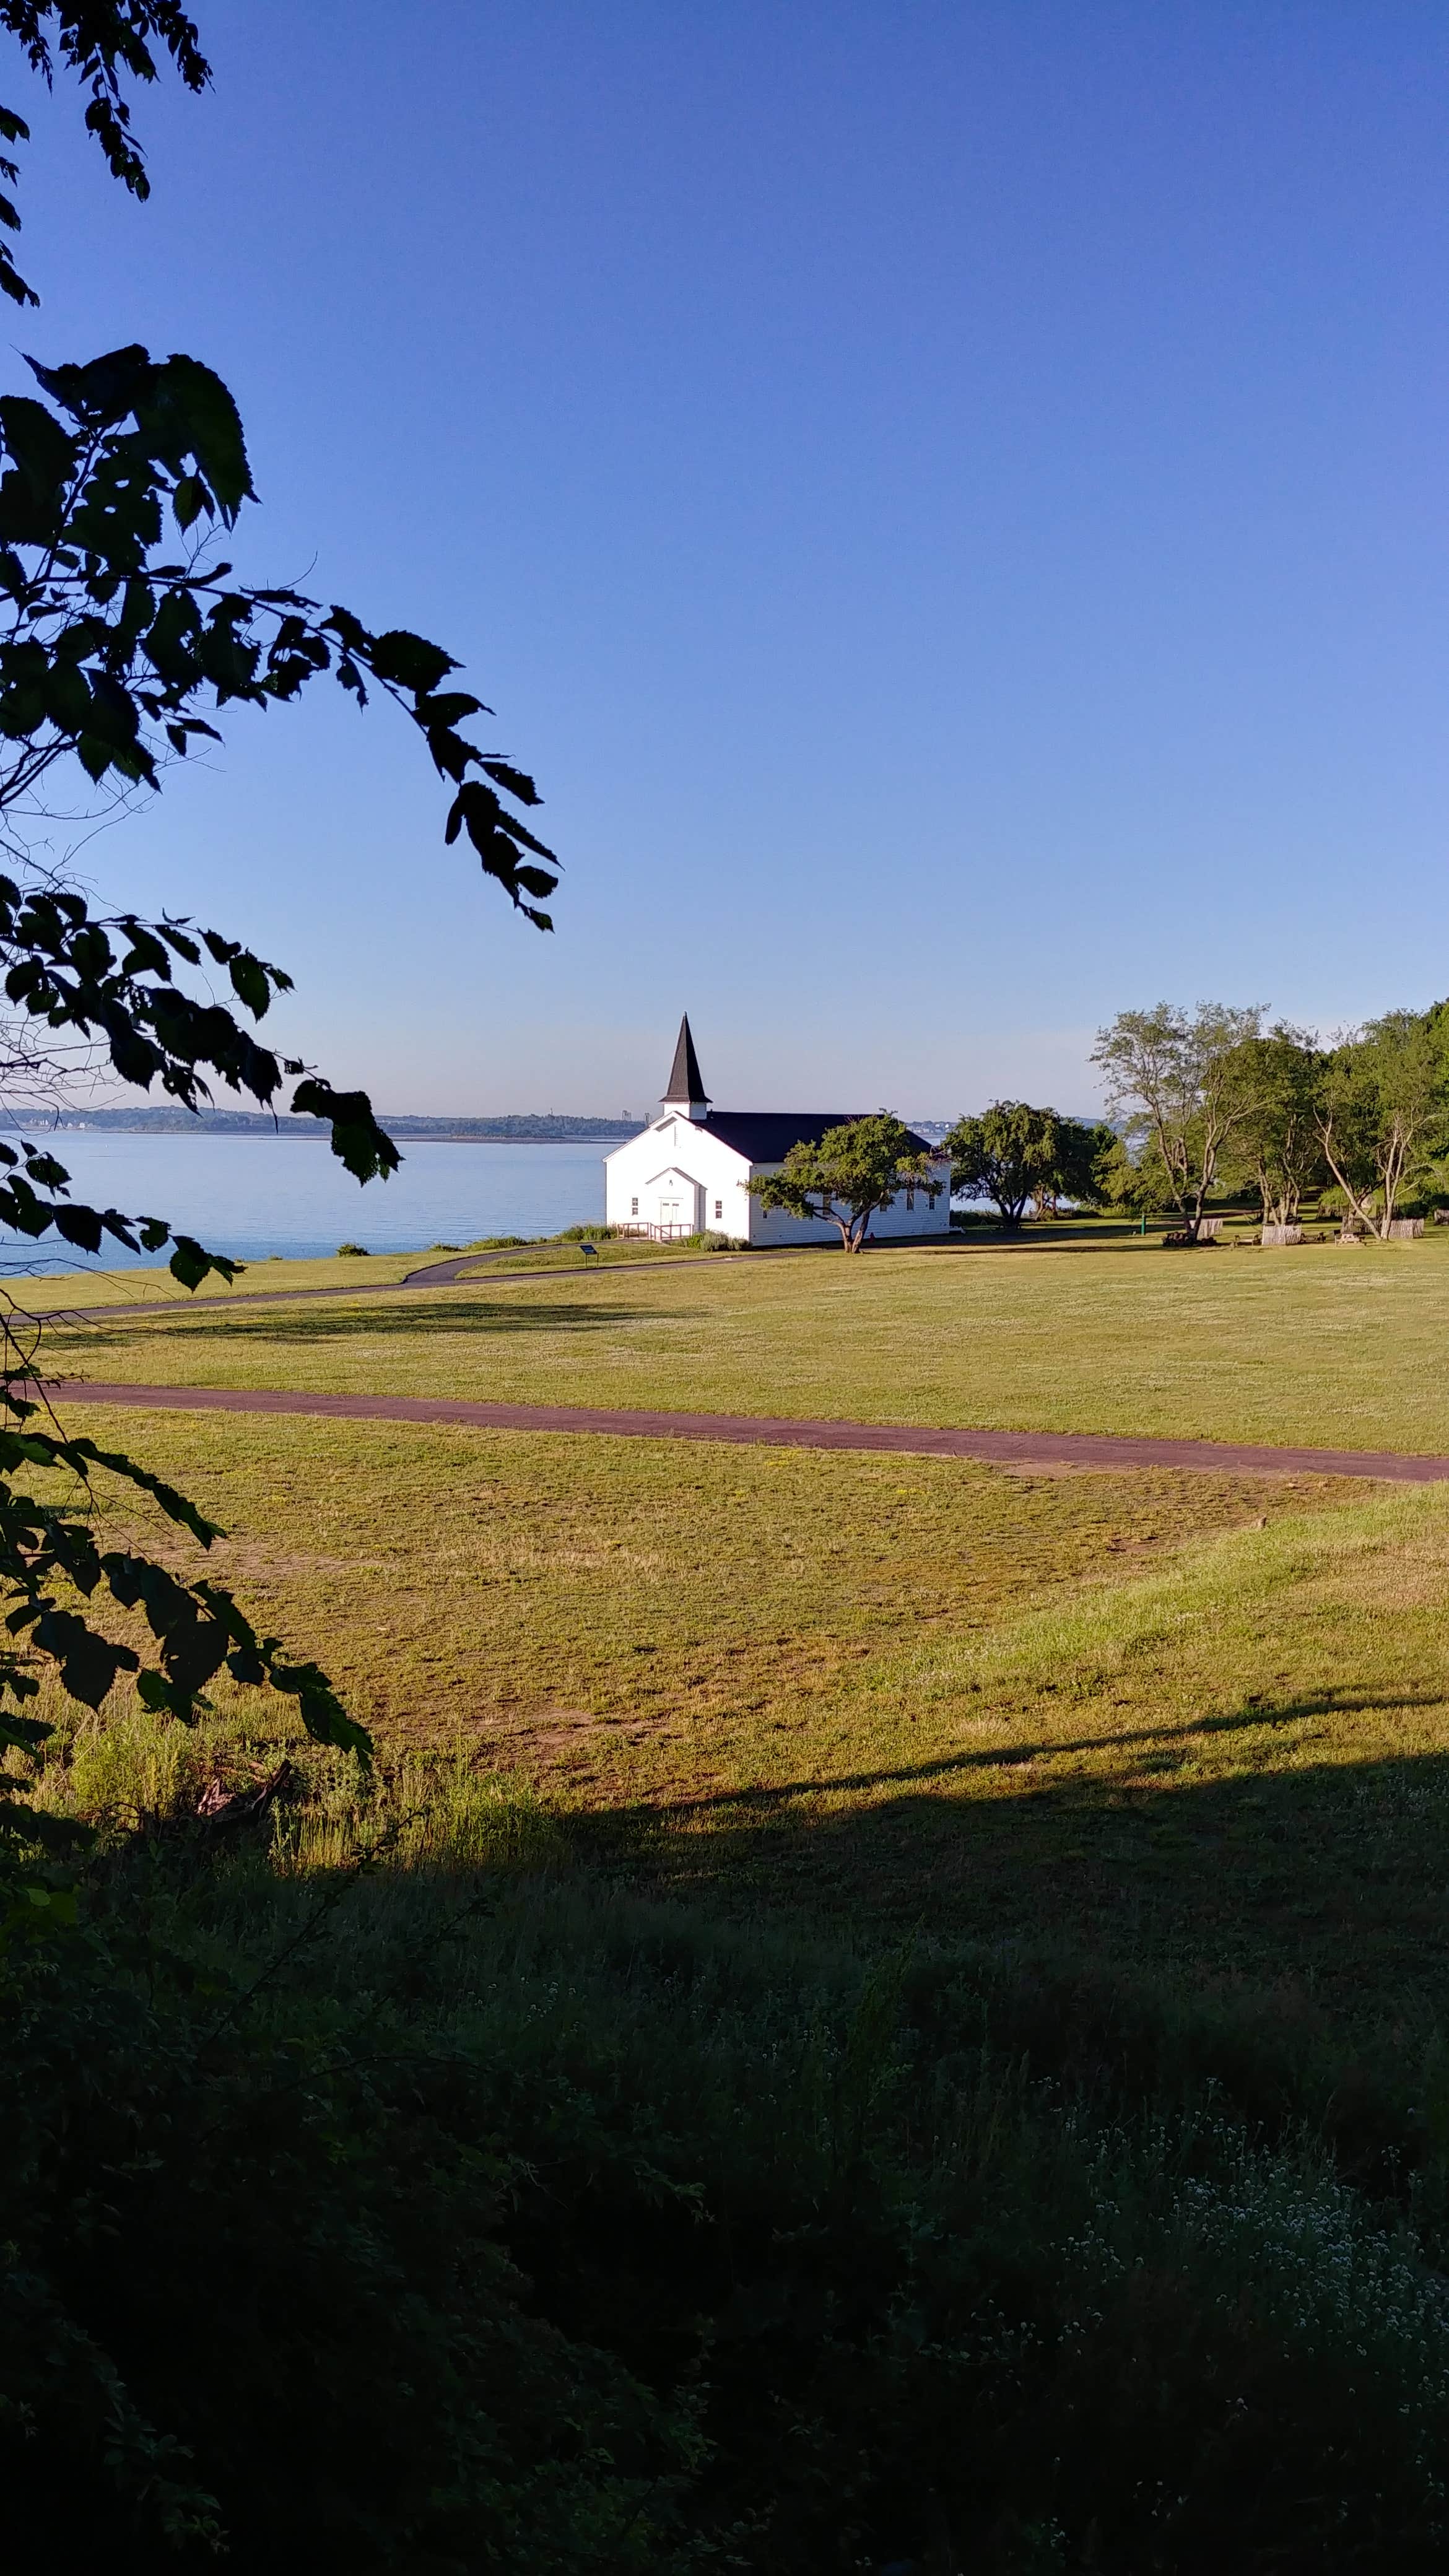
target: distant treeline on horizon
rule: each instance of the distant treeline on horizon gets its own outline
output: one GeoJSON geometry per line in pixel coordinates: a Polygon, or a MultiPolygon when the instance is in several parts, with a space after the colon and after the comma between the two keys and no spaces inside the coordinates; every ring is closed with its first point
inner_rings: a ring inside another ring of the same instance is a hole
{"type": "MultiPolygon", "coordinates": [[[[0,1131],[15,1132],[92,1130],[149,1134],[222,1134],[238,1136],[286,1136],[328,1141],[332,1130],[322,1121],[308,1116],[208,1109],[193,1113],[175,1105],[101,1108],[56,1108],[47,1104],[25,1104],[0,1109],[0,1131]]],[[[380,1123],[396,1140],[550,1142],[580,1142],[633,1135],[645,1122],[546,1114],[508,1114],[491,1117],[431,1117],[380,1113],[380,1123]]]]}
{"type": "MultiPolygon", "coordinates": [[[[64,1108],[35,1103],[0,1107],[0,1133],[29,1134],[59,1130],[152,1134],[262,1136],[282,1135],[307,1140],[330,1140],[331,1130],[324,1122],[309,1116],[209,1109],[192,1113],[177,1105],[124,1107],[64,1108]]],[[[490,1117],[395,1115],[379,1111],[380,1124],[395,1140],[483,1142],[578,1142],[620,1140],[640,1132],[648,1121],[537,1113],[502,1114],[490,1117]]],[[[948,1132],[949,1120],[917,1119],[908,1122],[931,1142],[938,1142],[948,1132]]]]}

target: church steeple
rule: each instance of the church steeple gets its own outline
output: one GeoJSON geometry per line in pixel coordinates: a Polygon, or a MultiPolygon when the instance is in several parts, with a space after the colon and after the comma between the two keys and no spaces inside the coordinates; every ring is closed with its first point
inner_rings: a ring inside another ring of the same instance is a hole
{"type": "Polygon", "coordinates": [[[707,1119],[710,1103],[704,1087],[688,1019],[686,1014],[681,1021],[671,1072],[662,1103],[664,1107],[684,1110],[691,1119],[700,1122],[707,1119]]]}

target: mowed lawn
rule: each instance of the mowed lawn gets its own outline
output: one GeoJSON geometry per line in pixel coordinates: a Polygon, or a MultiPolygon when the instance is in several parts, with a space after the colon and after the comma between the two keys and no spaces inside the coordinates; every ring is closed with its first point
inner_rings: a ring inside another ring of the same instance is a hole
{"type": "MultiPolygon", "coordinates": [[[[952,1461],[387,1425],[96,1412],[86,1428],[184,1484],[232,1533],[208,1567],[296,1651],[320,1655],[389,1758],[435,1746],[526,1786],[559,1810],[584,1853],[637,1881],[876,1924],[1068,1942],[1086,1953],[1274,1983],[1289,1978],[1360,2015],[1428,2011],[1449,1961],[1449,1491],[1392,1492],[1323,1480],[1150,1474],[1018,1476],[952,1461]]],[[[277,1735],[275,1706],[241,1694],[232,1707],[259,1748],[277,1735]]]]}
{"type": "MultiPolygon", "coordinates": [[[[244,1263],[232,1281],[210,1273],[194,1292],[183,1287],[166,1268],[140,1265],[114,1270],[78,1261],[63,1273],[24,1276],[22,1254],[13,1269],[0,1266],[0,1290],[22,1313],[40,1318],[71,1309],[115,1308],[118,1315],[133,1307],[165,1303],[187,1313],[202,1305],[232,1313],[285,1296],[357,1289],[369,1296],[382,1287],[400,1285],[408,1275],[461,1252],[485,1275],[488,1271],[580,1274],[598,1265],[627,1267],[660,1259],[657,1247],[642,1241],[605,1242],[585,1255],[579,1243],[543,1239],[471,1254],[459,1246],[439,1245],[409,1252],[288,1259],[278,1256],[244,1263]]],[[[682,1244],[669,1256],[676,1262],[720,1257],[682,1244]]]]}
{"type": "Polygon", "coordinates": [[[1449,1452],[1449,1232],[1409,1244],[1264,1253],[1245,1245],[1188,1255],[1142,1246],[875,1252],[855,1262],[829,1252],[792,1259],[702,1258],[689,1267],[639,1266],[369,1299],[182,1313],[49,1331],[50,1365],[104,1379],[713,1410],[919,1423],[1200,1436],[1208,1439],[1449,1452]]]}

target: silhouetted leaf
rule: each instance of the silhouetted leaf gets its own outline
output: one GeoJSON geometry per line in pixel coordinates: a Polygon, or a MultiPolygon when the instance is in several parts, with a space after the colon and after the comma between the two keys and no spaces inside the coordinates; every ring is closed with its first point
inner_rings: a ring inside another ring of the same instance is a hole
{"type": "Polygon", "coordinates": [[[172,509],[178,527],[183,531],[190,527],[206,508],[208,503],[207,489],[199,477],[193,474],[182,477],[175,485],[172,495],[172,509]]]}
{"type": "Polygon", "coordinates": [[[436,645],[406,630],[387,630],[373,640],[368,658],[376,677],[422,692],[433,691],[444,676],[458,666],[452,657],[436,645]]]}
{"type": "Polygon", "coordinates": [[[34,1641],[57,1665],[67,1695],[96,1710],[121,1672],[136,1673],[141,1661],[133,1650],[97,1634],[81,1616],[47,1605],[34,1622],[34,1641]]]}
{"type": "Polygon", "coordinates": [[[479,763],[485,774],[523,804],[530,807],[537,805],[542,801],[531,778],[505,762],[491,757],[486,757],[479,763]]]}
{"type": "Polygon", "coordinates": [[[290,1105],[292,1114],[311,1114],[332,1125],[332,1150],[360,1182],[387,1176],[400,1166],[401,1156],[392,1141],[378,1125],[365,1092],[338,1093],[321,1078],[310,1077],[299,1084],[290,1105]]]}
{"type": "Polygon", "coordinates": [[[240,415],[228,388],[212,369],[187,355],[173,354],[155,370],[137,414],[142,433],[154,438],[174,463],[188,454],[194,457],[227,524],[233,524],[244,500],[253,494],[240,415]]]}
{"type": "Polygon", "coordinates": [[[216,1274],[229,1281],[236,1277],[244,1265],[227,1257],[208,1252],[193,1238],[183,1234],[176,1236],[169,1266],[172,1275],[187,1288],[194,1290],[206,1276],[216,1274]]]}

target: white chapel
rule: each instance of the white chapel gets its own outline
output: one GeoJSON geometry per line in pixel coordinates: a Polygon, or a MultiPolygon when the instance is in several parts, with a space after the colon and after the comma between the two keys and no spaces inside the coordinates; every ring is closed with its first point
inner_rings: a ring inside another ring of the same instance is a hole
{"type": "MultiPolygon", "coordinates": [[[[711,1230],[752,1246],[839,1240],[829,1220],[797,1218],[781,1208],[766,1212],[749,1190],[750,1179],[777,1169],[796,1141],[816,1142],[827,1130],[869,1113],[836,1111],[826,1113],[736,1112],[716,1110],[705,1093],[687,1016],[682,1019],[668,1086],[657,1119],[605,1157],[607,1223],[621,1232],[665,1241],[711,1230]]],[[[923,1193],[907,1192],[871,1220],[872,1239],[944,1235],[949,1229],[949,1165],[938,1148],[912,1131],[912,1146],[932,1157],[935,1178],[947,1185],[933,1203],[923,1193]]]]}

